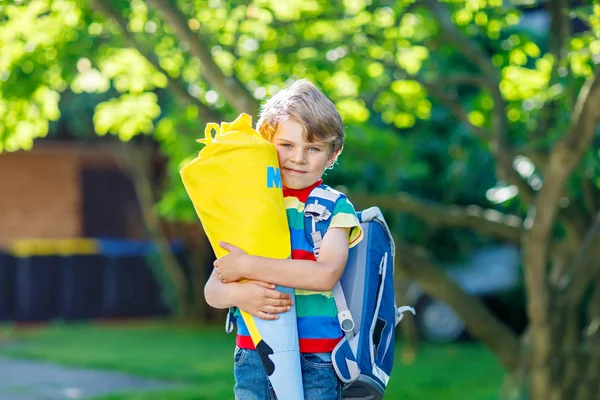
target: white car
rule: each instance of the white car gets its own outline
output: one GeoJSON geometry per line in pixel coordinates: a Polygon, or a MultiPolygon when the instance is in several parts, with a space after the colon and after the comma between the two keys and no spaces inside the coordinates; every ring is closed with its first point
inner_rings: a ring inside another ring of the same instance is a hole
{"type": "MultiPolygon", "coordinates": [[[[513,292],[512,297],[522,286],[522,280],[520,268],[520,255],[518,247],[510,245],[504,245],[486,248],[476,251],[466,264],[451,266],[447,268],[447,275],[463,289],[468,293],[497,306],[502,302],[496,301],[499,294],[513,292]]],[[[466,325],[454,312],[449,306],[424,292],[420,285],[414,282],[410,282],[407,287],[406,295],[409,302],[416,310],[415,318],[420,334],[429,341],[440,343],[445,343],[457,340],[465,334],[466,325]]],[[[525,317],[524,305],[521,304],[513,310],[508,310],[509,317],[498,315],[502,319],[509,319],[508,323],[518,325],[514,329],[520,329],[525,317]]],[[[492,313],[499,310],[494,310],[492,305],[492,313]]]]}

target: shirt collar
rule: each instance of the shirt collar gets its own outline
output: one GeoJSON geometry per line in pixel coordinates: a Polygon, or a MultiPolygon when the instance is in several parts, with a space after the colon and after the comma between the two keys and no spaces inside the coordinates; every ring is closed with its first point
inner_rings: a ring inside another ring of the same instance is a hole
{"type": "Polygon", "coordinates": [[[300,189],[293,189],[283,186],[283,193],[284,197],[296,197],[300,202],[305,202],[313,189],[318,186],[322,184],[322,179],[320,179],[312,185],[308,187],[300,189]]]}

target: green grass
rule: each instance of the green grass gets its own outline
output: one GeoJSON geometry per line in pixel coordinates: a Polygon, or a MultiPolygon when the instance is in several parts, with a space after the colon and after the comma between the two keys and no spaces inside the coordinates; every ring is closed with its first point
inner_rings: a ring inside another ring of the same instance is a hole
{"type": "MultiPolygon", "coordinates": [[[[1,352],[6,356],[46,360],[67,365],[124,371],[144,376],[181,382],[185,387],[165,392],[132,393],[105,397],[102,400],[194,400],[231,399],[233,383],[233,359],[234,335],[226,335],[221,328],[194,329],[179,327],[156,322],[126,326],[72,325],[55,325],[29,333],[12,332],[10,336],[17,336],[21,345],[1,352]]],[[[403,364],[400,358],[402,343],[397,346],[397,358],[386,395],[390,399],[436,399],[487,400],[495,399],[503,378],[503,372],[493,355],[479,345],[468,342],[443,346],[424,344],[420,347],[415,360],[409,365],[403,364]]]]}

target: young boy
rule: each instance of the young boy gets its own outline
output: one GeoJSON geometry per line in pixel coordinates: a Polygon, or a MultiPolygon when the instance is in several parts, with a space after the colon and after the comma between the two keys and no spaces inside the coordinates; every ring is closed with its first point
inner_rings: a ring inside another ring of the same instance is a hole
{"type": "MultiPolygon", "coordinates": [[[[343,336],[337,317],[337,310],[331,291],[343,273],[349,248],[357,244],[363,236],[353,205],[343,195],[337,202],[332,214],[330,226],[323,238],[318,260],[314,256],[304,230],[304,204],[312,189],[321,184],[324,171],[335,163],[343,147],[345,135],[342,120],[334,105],[308,80],[300,80],[274,95],[263,107],[256,129],[277,148],[292,248],[292,259],[280,260],[249,255],[232,244],[221,242],[221,246],[230,253],[214,262],[215,268],[205,288],[205,297],[211,306],[221,308],[237,306],[260,318],[275,319],[278,313],[287,311],[291,302],[288,296],[274,290],[276,285],[295,288],[297,320],[305,400],[330,400],[341,399],[342,386],[332,366],[331,352],[343,336]],[[237,282],[243,278],[251,280],[243,283],[237,282]]],[[[236,383],[234,389],[236,399],[249,400],[273,399],[275,396],[242,318],[237,317],[238,331],[234,370],[236,383]]]]}

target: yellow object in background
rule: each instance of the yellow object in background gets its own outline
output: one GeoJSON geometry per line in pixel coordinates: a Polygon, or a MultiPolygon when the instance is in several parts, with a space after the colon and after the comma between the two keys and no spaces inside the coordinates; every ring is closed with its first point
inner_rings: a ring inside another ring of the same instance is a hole
{"type": "Polygon", "coordinates": [[[8,252],[17,257],[45,256],[54,255],[66,256],[75,255],[91,255],[99,253],[99,243],[96,239],[75,238],[70,239],[20,239],[12,242],[8,252]]]}
{"type": "Polygon", "coordinates": [[[234,122],[221,124],[209,123],[205,130],[205,139],[197,140],[206,145],[195,159],[181,169],[180,173],[186,190],[192,201],[215,254],[219,258],[228,253],[219,246],[219,241],[226,241],[242,249],[252,255],[284,259],[291,255],[291,246],[276,150],[274,146],[263,138],[252,127],[252,118],[246,114],[241,114],[234,122]]]}

